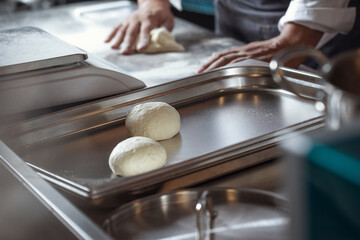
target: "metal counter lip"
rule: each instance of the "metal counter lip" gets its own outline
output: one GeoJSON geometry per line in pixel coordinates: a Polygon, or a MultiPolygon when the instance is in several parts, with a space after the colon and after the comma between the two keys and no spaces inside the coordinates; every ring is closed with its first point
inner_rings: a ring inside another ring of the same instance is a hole
{"type": "Polygon", "coordinates": [[[100,227],[95,224],[75,207],[72,203],[57,191],[47,182],[43,179],[34,171],[18,156],[6,145],[0,140],[0,164],[4,164],[7,169],[33,194],[47,208],[73,233],[80,239],[111,239],[100,227]]]}
{"type": "MultiPolygon", "coordinates": [[[[133,91],[129,93],[88,104],[32,120],[16,126],[18,130],[15,135],[23,137],[26,146],[30,147],[38,142],[30,142],[38,134],[42,136],[48,136],[46,130],[51,125],[53,136],[57,134],[54,128],[67,129],[65,124],[72,124],[76,127],[71,129],[61,137],[123,121],[128,111],[133,105],[146,100],[160,100],[166,102],[176,107],[208,96],[209,91],[213,94],[223,94],[227,92],[258,91],[262,92],[269,91],[278,94],[293,95],[278,88],[273,80],[268,67],[229,67],[182,79],[153,87],[133,91]],[[191,91],[198,86],[205,85],[212,87],[205,92],[191,91]],[[176,96],[177,92],[189,91],[187,98],[176,96]],[[253,81],[246,81],[249,77],[253,81]],[[83,122],[87,123],[81,126],[83,122]]],[[[295,130],[301,133],[323,127],[323,117],[313,119],[266,134],[210,153],[205,154],[194,159],[168,166],[164,168],[132,178],[126,179],[126,184],[122,181],[116,182],[104,182],[101,186],[82,184],[52,174],[45,170],[32,166],[43,178],[87,200],[98,200],[121,193],[127,190],[136,191],[149,186],[142,181],[152,178],[151,185],[161,184],[166,179],[184,175],[184,171],[189,174],[211,166],[215,166],[242,156],[249,155],[266,148],[276,148],[278,143],[295,130]],[[183,171],[179,173],[179,167],[183,171]]],[[[313,79],[318,79],[315,75],[288,70],[289,75],[293,77],[307,77],[313,79]]],[[[278,153],[272,153],[272,157],[278,157],[278,153]]],[[[89,182],[93,179],[84,179],[89,182]]]]}

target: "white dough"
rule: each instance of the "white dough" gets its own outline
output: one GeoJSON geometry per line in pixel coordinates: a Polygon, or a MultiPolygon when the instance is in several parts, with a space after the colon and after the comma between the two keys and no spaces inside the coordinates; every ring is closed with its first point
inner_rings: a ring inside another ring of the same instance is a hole
{"type": "Polygon", "coordinates": [[[163,140],[171,138],[179,132],[180,128],[180,116],[176,109],[166,103],[162,102],[150,102],[137,105],[131,109],[126,119],[125,124],[131,136],[142,136],[150,138],[154,140],[163,140]]]}
{"type": "Polygon", "coordinates": [[[115,174],[123,176],[130,176],[148,172],[152,170],[157,169],[165,165],[167,156],[164,148],[157,142],[149,138],[143,137],[131,137],[119,143],[113,150],[110,155],[109,160],[109,165],[111,169],[115,174]]]}
{"type": "Polygon", "coordinates": [[[150,41],[150,45],[144,50],[140,52],[149,53],[172,52],[175,52],[184,51],[184,47],[176,42],[176,41],[172,34],[164,27],[160,27],[160,28],[153,29],[150,33],[151,40],[150,41]]]}

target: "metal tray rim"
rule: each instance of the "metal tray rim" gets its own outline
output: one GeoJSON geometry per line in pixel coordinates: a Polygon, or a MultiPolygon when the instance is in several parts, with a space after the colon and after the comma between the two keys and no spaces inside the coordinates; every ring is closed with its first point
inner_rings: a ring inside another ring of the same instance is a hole
{"type": "MultiPolygon", "coordinates": [[[[214,84],[217,92],[224,95],[228,91],[238,92],[245,91],[271,91],[276,94],[285,94],[294,95],[276,87],[267,67],[231,67],[198,75],[192,78],[186,78],[173,82],[149,88],[137,90],[130,93],[77,107],[57,113],[41,117],[21,124],[17,135],[34,133],[50,127],[57,127],[68,122],[89,120],[107,112],[115,110],[124,106],[130,106],[119,100],[127,100],[131,103],[134,104],[140,101],[152,99],[170,94],[179,92],[206,84],[214,84]],[[256,79],[266,79],[266,81],[253,82],[249,86],[241,82],[242,77],[256,79]],[[224,88],[219,82],[226,82],[235,77],[240,77],[228,88],[224,88]],[[64,121],[68,115],[72,115],[70,121],[64,121]],[[40,127],[42,119],[49,120],[40,127]],[[100,104],[99,108],[94,110],[93,107],[100,104]],[[71,114],[78,113],[78,117],[71,114]],[[139,95],[142,96],[139,101],[139,95]],[[62,118],[57,121],[58,117],[62,118]]],[[[156,178],[156,184],[160,184],[165,179],[164,176],[169,177],[167,173],[169,169],[177,169],[180,165],[175,164],[134,177],[126,178],[126,181],[106,182],[98,186],[93,186],[66,179],[58,178],[53,176],[45,170],[35,168],[36,171],[49,181],[59,185],[59,183],[63,185],[62,187],[78,196],[94,200],[117,194],[125,190],[123,185],[139,188],[139,184],[142,180],[152,178],[151,184],[154,184],[154,178],[156,178]]],[[[208,164],[218,164],[228,160],[215,158],[220,154],[228,154],[230,158],[246,153],[245,149],[249,149],[253,151],[260,148],[274,146],[287,134],[294,130],[304,132],[308,128],[319,128],[323,126],[323,119],[321,117],[292,126],[258,137],[242,143],[201,156],[186,162],[197,163],[197,168],[190,169],[193,173],[196,169],[204,168],[208,164]]],[[[127,112],[122,112],[123,115],[119,114],[113,119],[107,119],[107,123],[101,122],[101,124],[91,128],[96,128],[124,120],[127,112]]],[[[312,75],[307,75],[300,72],[290,71],[292,75],[305,77],[316,78],[312,75]]],[[[175,100],[169,103],[175,106],[179,106],[184,103],[175,100]]],[[[181,163],[183,166],[188,167],[189,163],[181,163]]],[[[172,171],[172,175],[181,174],[179,171],[175,174],[172,171]]],[[[80,131],[74,131],[71,133],[77,133],[80,131]]]]}

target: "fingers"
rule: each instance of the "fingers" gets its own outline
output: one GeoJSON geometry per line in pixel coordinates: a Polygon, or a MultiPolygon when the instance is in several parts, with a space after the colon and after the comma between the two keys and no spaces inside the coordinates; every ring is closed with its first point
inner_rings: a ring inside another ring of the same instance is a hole
{"type": "Polygon", "coordinates": [[[140,52],[146,49],[150,43],[151,38],[150,34],[151,30],[152,30],[159,27],[164,27],[169,31],[173,30],[174,24],[174,18],[170,11],[170,13],[163,19],[159,19],[159,16],[154,16],[150,17],[150,16],[147,17],[148,21],[142,21],[141,24],[138,43],[136,47],[136,49],[140,52]]]}
{"type": "Polygon", "coordinates": [[[140,22],[133,18],[126,20],[115,28],[112,31],[105,41],[107,43],[111,42],[111,41],[115,40],[114,44],[110,46],[112,47],[110,48],[116,49],[120,49],[118,53],[124,54],[128,54],[132,53],[136,39],[139,34],[140,26],[140,22]]]}
{"type": "Polygon", "coordinates": [[[196,72],[200,73],[203,72],[219,58],[219,54],[217,53],[213,53],[211,59],[200,67],[200,69],[196,72]]]}
{"type": "Polygon", "coordinates": [[[107,43],[109,42],[114,38],[121,27],[121,24],[119,25],[115,28],[113,30],[110,34],[105,41],[107,43]]]}
{"type": "Polygon", "coordinates": [[[126,28],[126,27],[119,26],[121,27],[117,28],[117,32],[115,32],[115,35],[112,37],[114,38],[117,33],[117,36],[118,34],[116,42],[110,47],[114,49],[119,49],[119,48],[123,41],[125,36],[126,28]]]}
{"type": "Polygon", "coordinates": [[[199,73],[207,71],[229,64],[241,61],[247,59],[251,59],[249,58],[265,61],[270,61],[272,57],[276,51],[276,44],[274,44],[269,40],[264,41],[254,42],[242,46],[235,47],[220,53],[214,53],[212,57],[208,62],[201,66],[197,73],[199,73]]]}
{"type": "Polygon", "coordinates": [[[199,73],[211,70],[228,64],[235,59],[239,57],[240,57],[237,53],[231,50],[232,51],[226,51],[222,53],[214,53],[213,56],[208,62],[201,66],[197,73],[199,73]]]}
{"type": "Polygon", "coordinates": [[[116,39],[115,43],[110,47],[114,49],[119,49],[119,53],[124,54],[132,54],[135,47],[139,50],[143,50],[149,45],[150,41],[150,32],[153,27],[149,24],[143,23],[142,25],[138,22],[134,24],[121,24],[114,29],[107,38],[105,42],[109,42],[116,39]],[[136,41],[139,35],[139,40],[137,46],[135,46],[136,41]]]}
{"type": "Polygon", "coordinates": [[[150,31],[155,28],[162,26],[164,26],[169,30],[173,29],[174,23],[174,17],[172,14],[168,1],[145,1],[139,7],[118,26],[114,29],[105,41],[106,42],[114,41],[116,39],[115,43],[111,47],[115,49],[121,49],[118,51],[122,54],[131,54],[136,48],[138,51],[142,51],[146,49],[150,43],[150,31]],[[134,46],[136,42],[137,46],[134,46]]]}
{"type": "Polygon", "coordinates": [[[155,27],[149,22],[145,23],[143,23],[140,28],[139,39],[137,44],[136,49],[140,52],[146,49],[150,43],[150,34],[151,30],[155,27]]]}
{"type": "Polygon", "coordinates": [[[135,46],[134,45],[138,36],[140,28],[140,24],[138,23],[139,24],[131,25],[129,26],[127,30],[122,44],[121,44],[119,52],[122,54],[131,54],[135,48],[135,46]]]}
{"type": "Polygon", "coordinates": [[[162,25],[164,27],[170,32],[173,30],[174,26],[174,19],[173,15],[170,15],[167,19],[162,25]]]}

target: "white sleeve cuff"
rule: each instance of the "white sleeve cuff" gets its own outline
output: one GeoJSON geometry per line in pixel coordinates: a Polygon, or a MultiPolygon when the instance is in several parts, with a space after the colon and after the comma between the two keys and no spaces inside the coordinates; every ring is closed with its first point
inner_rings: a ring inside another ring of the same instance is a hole
{"type": "MultiPolygon", "coordinates": [[[[352,28],[355,21],[356,13],[355,7],[347,8],[348,1],[343,1],[342,0],[343,4],[336,4],[339,6],[331,6],[330,2],[335,2],[327,0],[327,4],[320,4],[321,1],[306,1],[294,0],[291,1],[287,10],[284,16],[280,20],[278,26],[279,30],[281,31],[284,25],[289,22],[294,22],[309,28],[327,33],[341,33],[345,34],[349,32],[352,28]],[[319,4],[314,4],[316,2],[319,4]]],[[[336,1],[339,3],[340,1],[336,1]]]]}

